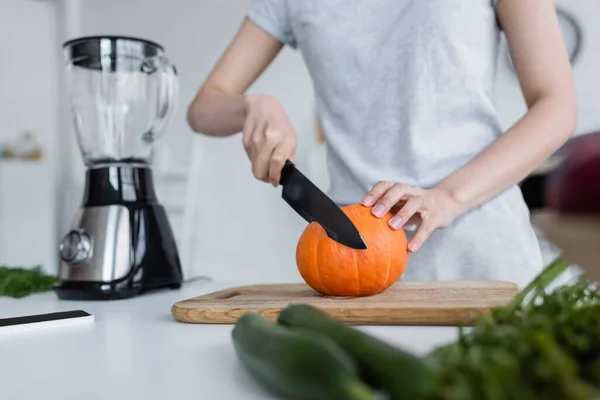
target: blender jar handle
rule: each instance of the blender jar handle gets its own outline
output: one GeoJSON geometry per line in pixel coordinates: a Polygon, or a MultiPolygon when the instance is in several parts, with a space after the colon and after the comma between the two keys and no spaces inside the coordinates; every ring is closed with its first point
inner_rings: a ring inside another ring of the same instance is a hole
{"type": "Polygon", "coordinates": [[[176,68],[167,57],[161,55],[147,59],[142,66],[143,69],[151,68],[154,70],[159,70],[162,77],[159,86],[157,110],[157,115],[155,120],[148,131],[144,133],[142,139],[147,142],[150,143],[157,139],[163,132],[166,126],[177,105],[178,91],[178,76],[176,68]]]}

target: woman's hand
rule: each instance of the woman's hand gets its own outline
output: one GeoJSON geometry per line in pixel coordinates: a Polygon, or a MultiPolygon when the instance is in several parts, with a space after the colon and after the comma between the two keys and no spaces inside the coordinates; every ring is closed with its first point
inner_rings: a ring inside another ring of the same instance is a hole
{"type": "Polygon", "coordinates": [[[449,192],[439,188],[424,189],[391,182],[382,181],[376,184],[363,198],[362,204],[366,206],[372,206],[372,213],[378,217],[383,217],[388,211],[395,215],[389,220],[389,225],[396,230],[407,224],[421,223],[416,233],[409,244],[409,250],[413,252],[417,251],[434,230],[446,227],[463,212],[461,204],[452,198],[449,192]]]}
{"type": "Polygon", "coordinates": [[[242,141],[245,149],[251,161],[254,176],[261,181],[269,182],[275,187],[279,186],[280,174],[286,160],[289,159],[295,163],[296,141],[296,135],[280,103],[272,97],[263,95],[249,95],[245,97],[246,111],[246,117],[243,129],[242,141]]]}

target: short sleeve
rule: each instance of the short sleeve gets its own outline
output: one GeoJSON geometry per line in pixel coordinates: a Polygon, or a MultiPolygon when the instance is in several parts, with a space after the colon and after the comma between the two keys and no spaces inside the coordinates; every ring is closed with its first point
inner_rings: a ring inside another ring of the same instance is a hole
{"type": "Polygon", "coordinates": [[[250,0],[246,15],[253,22],[266,32],[281,42],[295,49],[297,47],[297,43],[292,31],[288,9],[287,0],[250,0]]]}

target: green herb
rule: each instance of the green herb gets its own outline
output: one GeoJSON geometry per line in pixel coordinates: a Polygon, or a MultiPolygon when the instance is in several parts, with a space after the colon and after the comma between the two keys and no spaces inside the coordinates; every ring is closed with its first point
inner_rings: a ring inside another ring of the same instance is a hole
{"type": "Polygon", "coordinates": [[[548,293],[547,288],[568,267],[568,263],[559,257],[543,271],[507,306],[493,309],[489,314],[481,317],[472,329],[461,328],[457,342],[437,349],[427,357],[441,368],[444,382],[441,399],[479,400],[506,400],[510,399],[529,400],[586,400],[600,396],[600,294],[596,285],[581,278],[548,293]]]}
{"type": "Polygon", "coordinates": [[[29,295],[35,293],[45,292],[51,290],[58,278],[46,274],[38,267],[29,269],[25,268],[13,268],[4,266],[0,266],[0,296],[4,296],[16,298],[21,298],[29,295]]]}

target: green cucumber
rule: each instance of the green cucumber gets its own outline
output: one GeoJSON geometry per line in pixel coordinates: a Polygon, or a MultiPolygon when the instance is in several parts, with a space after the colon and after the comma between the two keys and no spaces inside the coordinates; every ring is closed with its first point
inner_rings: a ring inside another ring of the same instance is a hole
{"type": "Polygon", "coordinates": [[[330,339],[312,332],[300,330],[292,330],[271,322],[258,313],[245,313],[236,323],[232,332],[232,337],[236,353],[243,366],[251,376],[269,390],[281,396],[296,400],[375,400],[373,390],[360,379],[355,361],[330,339]]]}
{"type": "Polygon", "coordinates": [[[361,376],[369,385],[387,392],[395,400],[427,400],[436,399],[441,381],[441,376],[435,368],[425,360],[421,359],[401,350],[332,318],[316,308],[308,305],[296,304],[291,304],[281,311],[278,318],[278,324],[293,329],[309,330],[327,337],[334,341],[357,362],[361,376]]]}

